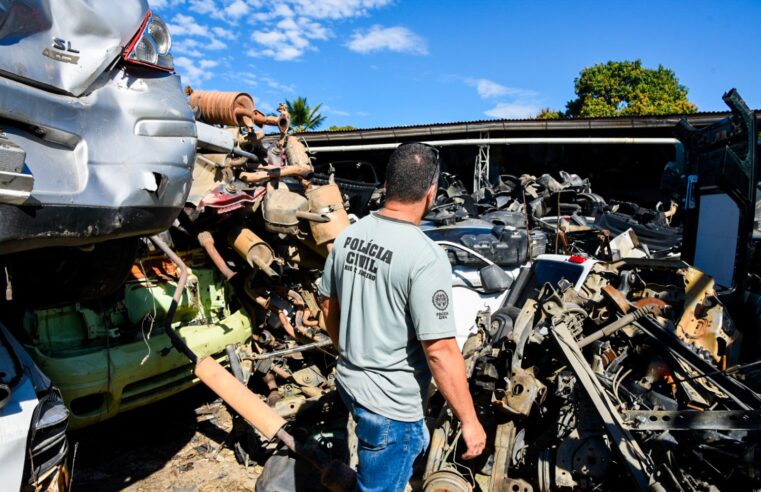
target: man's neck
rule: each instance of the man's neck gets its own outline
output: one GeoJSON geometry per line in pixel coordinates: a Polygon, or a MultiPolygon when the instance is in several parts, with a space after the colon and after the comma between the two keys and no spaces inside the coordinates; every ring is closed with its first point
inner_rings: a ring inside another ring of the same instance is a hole
{"type": "Polygon", "coordinates": [[[425,208],[426,208],[425,200],[412,203],[407,203],[394,200],[387,200],[378,212],[382,216],[404,221],[419,225],[426,212],[425,208]]]}

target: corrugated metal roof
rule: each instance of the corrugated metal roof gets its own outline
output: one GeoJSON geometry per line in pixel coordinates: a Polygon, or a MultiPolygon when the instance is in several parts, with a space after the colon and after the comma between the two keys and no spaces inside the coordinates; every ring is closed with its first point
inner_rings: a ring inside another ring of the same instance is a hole
{"type": "MultiPolygon", "coordinates": [[[[406,125],[389,127],[379,127],[349,130],[341,130],[306,132],[298,133],[309,141],[354,140],[415,137],[426,135],[434,136],[446,134],[509,130],[561,130],[668,127],[674,126],[680,119],[685,118],[691,123],[698,125],[707,124],[730,115],[730,113],[717,111],[686,114],[634,116],[621,116],[601,118],[582,118],[547,120],[527,119],[498,119],[406,125]]],[[[761,111],[756,110],[757,117],[761,111]]]]}

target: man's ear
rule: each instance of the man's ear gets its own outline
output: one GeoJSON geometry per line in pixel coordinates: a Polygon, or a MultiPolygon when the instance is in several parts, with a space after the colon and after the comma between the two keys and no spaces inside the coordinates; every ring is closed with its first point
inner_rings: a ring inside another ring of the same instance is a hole
{"type": "Polygon", "coordinates": [[[432,184],[429,188],[425,198],[426,198],[426,203],[427,207],[426,208],[430,210],[430,208],[434,205],[436,197],[437,189],[437,188],[436,184],[432,184]]]}

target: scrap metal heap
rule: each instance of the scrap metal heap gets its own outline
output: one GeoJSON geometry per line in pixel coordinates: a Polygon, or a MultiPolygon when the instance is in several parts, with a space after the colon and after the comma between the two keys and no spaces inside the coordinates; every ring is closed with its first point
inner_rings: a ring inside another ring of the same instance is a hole
{"type": "Polygon", "coordinates": [[[645,245],[650,256],[661,257],[678,251],[682,235],[679,205],[668,199],[669,204],[658,203],[654,210],[629,202],[605,199],[592,191],[589,180],[561,170],[558,179],[548,174],[538,177],[525,174],[520,176],[500,175],[497,183],[468,193],[459,177],[444,172],[435,207],[426,218],[440,225],[451,225],[475,219],[484,220],[493,224],[532,231],[532,255],[547,252],[594,255],[603,259],[613,259],[608,242],[613,238],[627,232],[636,246],[645,245]]]}
{"type": "Polygon", "coordinates": [[[491,441],[491,452],[473,462],[458,461],[459,427],[450,410],[440,401],[432,407],[436,420],[424,475],[426,491],[440,490],[547,491],[568,488],[588,490],[710,490],[753,489],[761,485],[761,412],[761,397],[748,387],[743,372],[758,364],[738,365],[741,338],[715,292],[713,279],[679,260],[628,259],[597,263],[579,291],[566,281],[537,287],[516,315],[514,306],[502,307],[515,318],[487,311],[480,314],[479,331],[464,346],[476,405],[491,441]]]}
{"type": "MultiPolygon", "coordinates": [[[[588,180],[562,171],[559,176],[500,176],[497,183],[469,193],[458,177],[444,172],[436,204],[422,225],[431,236],[463,248],[448,248],[454,265],[479,265],[486,257],[494,267],[523,273],[507,278],[509,293],[500,309],[481,311],[463,349],[472,393],[489,439],[485,454],[465,463],[459,424],[441,396],[434,391],[426,414],[432,436],[426,462],[415,472],[423,491],[520,491],[642,489],[687,491],[761,488],[761,400],[747,374],[760,363],[742,364],[740,337],[709,276],[676,259],[682,235],[680,211],[674,203],[652,209],[595,195],[588,180]],[[547,251],[594,263],[580,287],[561,277],[542,286],[527,280],[532,270],[525,265],[547,251]]],[[[345,461],[351,459],[352,435],[346,430],[347,412],[336,396],[333,371],[337,360],[317,298],[316,285],[333,242],[351,221],[378,207],[384,193],[369,162],[340,161],[316,172],[303,141],[288,133],[290,117],[284,104],[274,116],[259,112],[249,94],[187,90],[198,124],[198,150],[187,204],[172,228],[152,243],[129,242],[111,278],[96,285],[87,303],[75,303],[62,292],[60,300],[25,310],[23,328],[60,385],[79,426],[114,415],[121,405],[105,405],[120,398],[126,410],[192,384],[185,359],[151,336],[153,324],[160,336],[164,320],[171,338],[174,326],[190,350],[226,363],[239,382],[260,394],[302,448],[345,461]],[[68,365],[57,375],[53,358],[90,357],[111,392],[115,381],[124,387],[96,401],[68,365]],[[115,367],[97,365],[95,350],[115,344],[144,343],[149,351],[137,368],[137,349],[115,367]],[[264,140],[264,126],[277,127],[277,138],[264,140]],[[159,365],[171,361],[171,371],[158,378],[159,365]],[[183,262],[191,269],[180,276],[176,266],[183,262]],[[71,333],[52,330],[63,324],[71,327],[71,333]],[[126,282],[121,267],[133,266],[126,282]]],[[[313,490],[321,481],[310,468],[300,473],[294,457],[236,414],[228,441],[240,461],[267,463],[256,490],[313,490]]],[[[18,274],[17,293],[34,291],[18,274]]]]}
{"type": "MultiPolygon", "coordinates": [[[[198,126],[204,135],[196,160],[193,185],[185,212],[172,232],[176,246],[192,248],[200,245],[227,280],[252,320],[252,342],[229,352],[233,372],[239,380],[264,397],[266,402],[282,417],[292,421],[297,414],[314,414],[314,403],[319,402],[317,414],[341,415],[335,411],[333,369],[337,359],[326,330],[324,317],[317,301],[316,284],[333,241],[350,222],[345,206],[345,198],[330,175],[319,186],[313,183],[314,170],[304,144],[296,137],[288,134],[289,116],[284,104],[279,107],[279,116],[265,116],[255,110],[253,101],[247,94],[190,91],[190,104],[196,110],[199,121],[211,125],[228,125],[224,128],[198,126]],[[266,148],[262,142],[263,134],[255,125],[278,126],[280,136],[266,148]]],[[[241,462],[264,461],[276,447],[241,419],[237,419],[230,439],[241,462]]],[[[310,442],[309,435],[320,432],[311,424],[308,435],[300,435],[297,425],[293,431],[302,441],[310,442]]],[[[329,452],[332,445],[318,437],[315,446],[329,452]]]]}
{"type": "MultiPolygon", "coordinates": [[[[630,203],[604,199],[592,191],[588,180],[563,172],[559,177],[501,176],[497,184],[468,193],[456,176],[445,174],[434,210],[426,217],[428,226],[482,226],[479,234],[463,234],[457,238],[466,247],[491,259],[513,247],[510,264],[521,264],[545,252],[577,254],[606,261],[595,264],[579,290],[562,278],[556,285],[536,286],[516,280],[506,302],[523,302],[478,314],[477,329],[463,346],[473,395],[489,437],[489,450],[472,462],[459,461],[462,446],[458,423],[440,395],[433,393],[427,413],[433,436],[424,468],[416,470],[424,491],[603,489],[707,490],[761,484],[759,437],[761,398],[747,386],[739,356],[741,336],[718,297],[712,279],[672,256],[680,247],[679,210],[675,204],[649,209],[630,203]]],[[[233,372],[283,417],[300,440],[342,460],[350,458],[345,410],[335,396],[333,376],[336,356],[328,338],[314,288],[332,241],[349,222],[346,207],[361,216],[380,203],[381,188],[371,195],[363,186],[361,203],[329,175],[315,174],[304,145],[288,133],[288,113],[282,105],[277,118],[257,113],[248,95],[193,92],[190,97],[200,121],[233,126],[201,141],[223,142],[225,132],[234,144],[206,144],[198,154],[189,204],[172,234],[178,249],[201,246],[226,278],[253,321],[252,343],[229,353],[233,372]],[[277,125],[281,135],[266,149],[256,124],[277,125]]],[[[294,459],[238,418],[231,437],[239,460],[267,462],[257,490],[291,489],[300,474],[294,459]]],[[[301,482],[317,487],[319,480],[305,479],[312,471],[302,469],[301,482]]]]}

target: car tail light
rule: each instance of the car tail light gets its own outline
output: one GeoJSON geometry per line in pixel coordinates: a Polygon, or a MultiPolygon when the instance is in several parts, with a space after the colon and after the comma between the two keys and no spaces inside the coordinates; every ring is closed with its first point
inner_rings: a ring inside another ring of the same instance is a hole
{"type": "Polygon", "coordinates": [[[152,14],[149,10],[137,34],[127,46],[124,52],[124,60],[129,63],[152,67],[171,72],[174,68],[172,57],[170,53],[171,47],[171,37],[167,25],[157,16],[152,14]]]}
{"type": "Polygon", "coordinates": [[[567,261],[568,261],[575,264],[581,264],[583,263],[588,259],[581,256],[575,255],[569,257],[567,261]]]}

